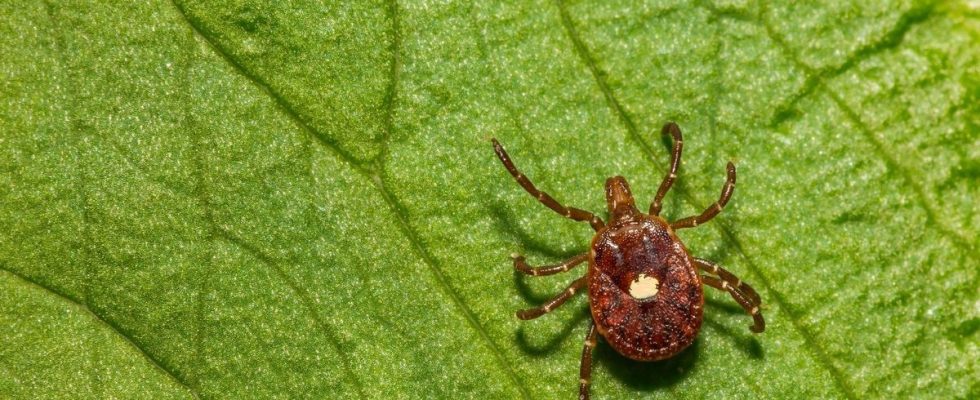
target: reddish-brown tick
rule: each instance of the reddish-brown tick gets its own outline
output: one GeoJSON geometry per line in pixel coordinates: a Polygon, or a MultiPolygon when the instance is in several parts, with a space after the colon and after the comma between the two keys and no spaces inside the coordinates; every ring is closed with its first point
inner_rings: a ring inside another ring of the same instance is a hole
{"type": "Polygon", "coordinates": [[[592,213],[560,204],[548,194],[539,190],[514,165],[506,152],[496,139],[492,140],[495,152],[508,171],[525,190],[550,209],[573,220],[588,222],[596,232],[589,251],[558,264],[531,268],[520,255],[513,255],[514,269],[528,275],[541,276],[565,272],[587,260],[589,267],[587,274],[571,283],[565,290],[540,307],[519,311],[516,316],[523,320],[534,319],[555,309],[580,290],[587,287],[592,318],[585,341],[580,366],[580,399],[588,399],[591,370],[591,357],[597,330],[618,353],[635,360],[646,361],[662,360],[678,354],[695,340],[701,326],[704,301],[702,283],[726,291],[755,319],[750,331],[757,333],[764,332],[765,322],[760,312],[761,299],[752,287],[712,262],[691,256],[676,234],[674,230],[696,227],[719,214],[732,195],[736,179],[735,166],[729,162],[727,166],[727,178],[718,201],[697,216],[684,218],[670,223],[659,216],[663,198],[674,183],[682,151],[682,135],[676,124],[667,123],[661,133],[671,135],[674,141],[669,174],[665,176],[649,209],[649,214],[643,214],[637,209],[627,181],[621,176],[610,178],[605,183],[606,198],[610,221],[608,225],[592,213]]]}

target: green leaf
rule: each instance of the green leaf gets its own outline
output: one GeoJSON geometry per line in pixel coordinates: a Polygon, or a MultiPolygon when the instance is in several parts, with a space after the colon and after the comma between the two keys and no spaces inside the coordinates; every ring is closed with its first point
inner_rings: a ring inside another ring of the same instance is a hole
{"type": "Polygon", "coordinates": [[[584,270],[542,279],[515,275],[507,255],[519,251],[535,264],[553,263],[587,250],[592,230],[547,210],[516,185],[493,155],[488,139],[496,136],[535,184],[569,205],[602,212],[604,179],[618,174],[628,177],[641,206],[655,193],[669,158],[668,142],[657,135],[664,122],[677,120],[686,137],[679,182],[666,199],[665,214],[671,220],[698,212],[717,196],[728,159],[739,165],[739,186],[731,203],[715,221],[679,234],[693,254],[716,261],[759,289],[769,327],[761,336],[748,332],[749,318],[728,295],[709,289],[704,326],[696,344],[668,362],[633,363],[601,344],[595,354],[593,394],[598,398],[976,398],[980,392],[980,288],[977,244],[980,219],[980,12],[975,2],[791,5],[732,1],[694,5],[621,2],[521,2],[515,5],[402,2],[178,2],[0,5],[0,367],[0,398],[574,398],[578,388],[578,362],[589,317],[584,295],[536,321],[518,322],[512,312],[542,303],[584,270]]]}

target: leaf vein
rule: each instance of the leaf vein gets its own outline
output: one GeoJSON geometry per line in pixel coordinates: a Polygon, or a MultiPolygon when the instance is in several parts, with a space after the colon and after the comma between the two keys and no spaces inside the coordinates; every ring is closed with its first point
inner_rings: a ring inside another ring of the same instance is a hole
{"type": "Polygon", "coordinates": [[[409,223],[404,208],[397,200],[384,186],[383,181],[379,178],[375,178],[377,188],[392,211],[399,223],[399,227],[428,267],[445,293],[463,314],[470,327],[476,331],[481,339],[485,341],[499,366],[512,381],[520,392],[523,399],[531,399],[529,390],[526,385],[509,365],[502,351],[497,344],[493,341],[485,327],[481,324],[475,314],[452,286],[447,275],[436,258],[432,255],[409,223]]]}
{"type": "Polygon", "coordinates": [[[778,49],[800,69],[806,72],[809,78],[807,80],[813,87],[809,92],[822,88],[841,111],[856,125],[861,136],[871,144],[876,155],[892,170],[897,171],[904,183],[911,188],[919,205],[925,212],[929,225],[948,238],[956,245],[969,251],[976,247],[974,243],[964,235],[951,229],[947,226],[937,222],[939,213],[931,204],[922,186],[914,179],[911,171],[891,155],[891,153],[884,143],[877,138],[855,110],[851,107],[835,92],[827,86],[826,81],[844,72],[860,60],[876,53],[899,45],[912,27],[926,21],[933,13],[936,3],[931,3],[921,8],[910,11],[903,16],[892,30],[881,40],[860,49],[839,67],[827,71],[815,70],[802,61],[764,17],[760,19],[769,38],[776,44],[778,49]]]}
{"type": "Polygon", "coordinates": [[[171,380],[188,390],[194,398],[200,398],[198,391],[188,383],[178,377],[175,371],[168,367],[149,352],[131,335],[114,322],[102,316],[86,304],[76,298],[53,287],[47,286],[22,274],[16,272],[9,268],[4,263],[0,265],[0,270],[31,286],[51,294],[70,304],[79,308],[108,328],[124,340],[155,368],[163,373],[171,380]]]}
{"type": "MultiPolygon", "coordinates": [[[[0,271],[4,271],[27,283],[50,293],[71,304],[78,306],[123,339],[156,369],[163,372],[167,377],[188,390],[194,398],[200,398],[198,390],[178,377],[175,370],[165,367],[163,363],[146,350],[132,335],[123,330],[121,326],[97,313],[83,301],[18,273],[0,263],[0,271]]],[[[82,221],[83,253],[93,252],[95,247],[91,232],[92,221],[86,188],[91,186],[89,177],[84,163],[79,163],[74,182],[78,195],[78,206],[82,221]]],[[[56,15],[55,5],[48,1],[44,1],[45,13],[56,29],[54,33],[54,44],[58,62],[66,69],[70,69],[66,56],[64,32],[60,29],[63,25],[56,15]]],[[[93,275],[94,262],[87,262],[84,267],[85,279],[89,281],[82,286],[82,294],[86,301],[91,297],[89,292],[93,275]]],[[[70,102],[70,98],[75,97],[74,86],[70,76],[65,72],[64,85],[66,89],[66,101],[70,102]]],[[[79,130],[72,123],[73,117],[71,111],[66,108],[65,117],[69,130],[74,131],[79,130]]],[[[103,390],[105,385],[100,375],[92,373],[94,381],[102,384],[103,390]]],[[[82,131],[80,142],[85,143],[86,135],[82,131]]],[[[167,189],[166,185],[156,182],[167,189]]],[[[126,157],[126,162],[132,162],[126,157]]],[[[93,359],[96,353],[91,353],[93,359]]],[[[82,145],[76,148],[81,149],[82,145]]]]}
{"type": "MultiPolygon", "coordinates": [[[[172,0],[172,4],[196,35],[206,42],[213,51],[274,101],[284,114],[296,123],[299,128],[313,137],[325,147],[337,154],[340,159],[369,181],[382,196],[399,222],[399,228],[414,247],[442,287],[445,293],[453,300],[453,304],[461,311],[470,327],[475,330],[491,351],[499,366],[512,381],[526,400],[530,398],[529,391],[506,361],[502,351],[479,322],[473,312],[452,288],[446,275],[435,259],[428,251],[411,228],[393,196],[384,186],[381,179],[371,170],[380,166],[365,166],[350,154],[343,150],[336,141],[313,128],[295,109],[289,102],[260,77],[252,73],[207,35],[207,32],[198,21],[194,20],[176,0],[172,0]]],[[[397,80],[393,79],[389,91],[390,99],[388,106],[392,111],[387,114],[391,122],[386,121],[386,129],[393,129],[393,112],[396,92],[395,87],[397,80]]],[[[400,62],[392,61],[393,78],[399,76],[400,62]]],[[[389,5],[389,13],[397,18],[397,5],[392,1],[389,5]]],[[[391,136],[388,132],[384,137],[386,144],[391,136]]],[[[396,37],[394,44],[400,44],[400,37],[396,37]]],[[[233,238],[229,235],[222,235],[233,238]]]]}
{"type": "Polygon", "coordinates": [[[206,42],[213,51],[239,73],[250,81],[266,95],[274,101],[279,109],[291,119],[302,129],[318,140],[321,144],[329,148],[348,164],[360,171],[364,169],[360,161],[351,154],[340,147],[336,140],[313,128],[301,115],[296,109],[294,105],[278,92],[267,82],[258,75],[250,71],[222,47],[217,44],[207,33],[211,33],[198,21],[192,18],[176,0],[170,0],[173,6],[196,35],[206,42]]]}
{"type": "Polygon", "coordinates": [[[625,127],[630,137],[649,155],[653,155],[655,152],[651,145],[641,137],[634,122],[613,92],[604,78],[606,74],[599,67],[588,48],[579,35],[565,4],[564,0],[555,0],[560,14],[562,25],[576,52],[582,61],[586,65],[611,109],[625,127]]]}
{"type": "Polygon", "coordinates": [[[382,106],[385,111],[383,125],[383,129],[381,139],[381,149],[376,159],[383,162],[388,153],[390,142],[394,132],[395,106],[397,99],[399,82],[401,75],[401,45],[402,41],[400,29],[400,17],[397,0],[389,0],[387,10],[389,19],[392,21],[391,34],[391,42],[390,47],[391,59],[388,73],[389,83],[384,96],[382,106]]]}
{"type": "MultiPolygon", "coordinates": [[[[378,176],[372,176],[372,182],[396,217],[400,229],[426,264],[444,291],[461,311],[469,324],[487,344],[499,366],[511,380],[525,399],[530,399],[529,390],[506,361],[504,354],[499,347],[491,338],[474,313],[451,285],[448,277],[438,261],[428,250],[408,221],[407,213],[391,192],[387,190],[382,179],[378,176]]],[[[378,170],[383,171],[391,139],[394,133],[394,122],[399,82],[401,71],[401,47],[400,18],[397,0],[389,0],[387,11],[392,22],[392,41],[390,50],[392,58],[389,73],[389,83],[383,104],[385,110],[384,131],[382,135],[382,149],[378,157],[378,170]]]]}
{"type": "Polygon", "coordinates": [[[331,326],[325,322],[318,312],[311,294],[307,291],[283,269],[279,262],[255,246],[223,229],[218,228],[216,233],[228,242],[244,250],[249,254],[269,267],[279,276],[300,300],[309,315],[325,334],[333,349],[338,355],[345,373],[352,382],[360,398],[366,398],[361,381],[355,373],[347,354],[343,349],[337,334],[331,326]]]}
{"type": "Polygon", "coordinates": [[[867,125],[853,109],[841,99],[839,95],[825,86],[821,86],[832,100],[857,127],[862,136],[871,144],[877,156],[882,159],[889,168],[898,172],[901,178],[912,190],[920,206],[925,211],[928,224],[939,232],[951,239],[954,244],[969,252],[976,246],[967,237],[940,222],[939,213],[930,203],[923,187],[914,180],[911,171],[889,154],[891,153],[884,143],[875,136],[867,125]]]}
{"type": "Polygon", "coordinates": [[[821,85],[851,70],[861,61],[879,53],[896,47],[902,43],[907,33],[914,27],[926,21],[932,16],[938,1],[912,10],[900,17],[893,27],[878,40],[867,44],[857,49],[846,59],[838,65],[829,65],[822,68],[813,68],[807,65],[800,60],[781,36],[777,34],[775,30],[767,20],[761,17],[745,19],[763,27],[767,36],[790,60],[798,68],[806,72],[806,78],[800,89],[781,104],[775,107],[770,125],[775,125],[786,117],[800,100],[815,92],[821,85]]]}
{"type": "MultiPolygon", "coordinates": [[[[330,139],[314,131],[299,115],[283,97],[257,76],[251,74],[240,64],[209,38],[187,14],[179,4],[173,1],[173,6],[188,24],[193,33],[204,40],[214,52],[271,98],[284,113],[306,131],[327,147],[333,149],[336,154],[347,163],[356,169],[360,168],[353,157],[345,152],[330,139]]],[[[212,225],[217,235],[229,242],[245,250],[257,259],[270,266],[300,299],[311,316],[326,334],[328,339],[340,357],[347,376],[353,383],[360,398],[366,398],[362,386],[349,361],[340,347],[339,340],[336,335],[317,313],[310,295],[301,288],[274,260],[246,242],[217,227],[212,220],[212,225]]]]}

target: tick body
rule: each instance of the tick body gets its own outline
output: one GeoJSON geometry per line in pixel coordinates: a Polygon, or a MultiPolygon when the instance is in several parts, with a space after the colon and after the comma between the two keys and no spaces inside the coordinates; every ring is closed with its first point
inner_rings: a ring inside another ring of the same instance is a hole
{"type": "Polygon", "coordinates": [[[677,354],[693,343],[701,327],[704,303],[703,284],[728,292],[753,318],[752,332],[764,332],[765,322],[760,311],[761,299],[752,287],[710,261],[693,257],[676,235],[675,230],[695,227],[711,219],[721,212],[733,193],[735,184],[735,166],[730,162],[727,167],[727,179],[718,200],[699,215],[668,222],[659,216],[663,199],[676,179],[683,143],[681,133],[676,124],[667,123],[661,133],[670,135],[674,142],[670,168],[646,214],[638,210],[626,179],[619,176],[607,179],[605,188],[609,220],[609,225],[590,212],[564,206],[546,193],[539,190],[516,168],[499,142],[493,138],[494,150],[505,167],[523,188],[547,207],[568,218],[589,223],[596,232],[588,252],[555,265],[534,268],[529,266],[522,256],[514,255],[514,266],[517,271],[532,276],[549,275],[567,271],[587,261],[588,269],[586,275],[574,281],[563,291],[542,306],[517,312],[517,317],[526,320],[536,318],[557,308],[577,293],[587,290],[592,318],[584,343],[580,369],[580,399],[588,399],[591,380],[591,353],[596,344],[596,332],[619,353],[634,360],[651,361],[666,359],[677,354]]]}
{"type": "Polygon", "coordinates": [[[672,357],[692,343],[700,328],[704,301],[701,280],[684,247],[670,229],[666,222],[658,217],[641,216],[634,220],[621,220],[599,231],[593,242],[588,274],[590,308],[598,331],[617,352],[635,360],[650,361],[672,357]]]}

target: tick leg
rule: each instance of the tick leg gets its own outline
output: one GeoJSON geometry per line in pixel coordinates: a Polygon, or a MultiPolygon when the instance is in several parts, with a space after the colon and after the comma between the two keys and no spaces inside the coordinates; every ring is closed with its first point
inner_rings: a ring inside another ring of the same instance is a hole
{"type": "Polygon", "coordinates": [[[677,172],[679,165],[683,144],[682,136],[678,126],[672,122],[668,122],[662,129],[662,135],[669,134],[673,139],[673,149],[671,157],[670,169],[668,173],[664,178],[650,207],[649,212],[652,215],[659,215],[662,207],[662,200],[673,184],[677,176],[677,172]]]}
{"type": "Polygon", "coordinates": [[[728,291],[731,296],[754,318],[754,325],[750,326],[750,330],[755,333],[762,333],[765,329],[765,322],[759,308],[759,304],[754,304],[743,294],[725,281],[714,277],[705,275],[701,277],[705,284],[715,288],[728,291]]]}
{"type": "Polygon", "coordinates": [[[563,291],[544,304],[543,306],[519,311],[515,315],[522,320],[528,320],[533,319],[550,312],[560,306],[564,303],[587,284],[587,277],[583,277],[574,281],[563,291]]]}
{"type": "Polygon", "coordinates": [[[554,211],[568,218],[578,221],[584,221],[589,222],[593,229],[598,230],[605,226],[603,221],[592,213],[584,210],[564,206],[558,202],[548,194],[537,189],[531,181],[517,169],[504,149],[495,138],[492,141],[495,153],[508,171],[525,190],[543,204],[554,211]]]}
{"type": "Polygon", "coordinates": [[[596,328],[594,322],[590,322],[588,332],[585,338],[580,367],[580,389],[579,400],[589,400],[589,392],[591,375],[592,353],[596,343],[596,328]]]}
{"type": "Polygon", "coordinates": [[[674,222],[670,225],[674,230],[679,229],[695,227],[708,221],[720,213],[731,197],[734,190],[736,179],[736,170],[733,163],[728,162],[727,167],[727,179],[720,196],[719,200],[717,201],[698,216],[685,218],[674,222]]]}
{"type": "Polygon", "coordinates": [[[712,262],[704,259],[694,258],[694,262],[699,269],[710,273],[716,275],[741,292],[754,304],[757,305],[761,304],[761,298],[753,288],[748,284],[742,281],[732,273],[712,262]]]}
{"type": "Polygon", "coordinates": [[[518,271],[530,276],[545,276],[567,271],[588,259],[588,254],[582,254],[571,258],[559,264],[549,265],[538,267],[530,267],[525,261],[525,257],[515,254],[512,256],[514,264],[514,268],[518,271]]]}

